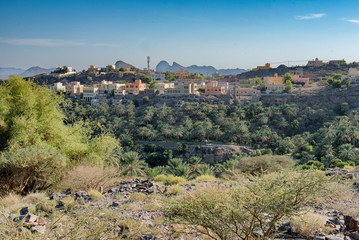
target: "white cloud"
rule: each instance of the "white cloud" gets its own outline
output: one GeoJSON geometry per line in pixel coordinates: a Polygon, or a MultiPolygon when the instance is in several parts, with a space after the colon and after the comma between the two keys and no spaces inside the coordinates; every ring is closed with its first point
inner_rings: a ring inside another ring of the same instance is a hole
{"type": "Polygon", "coordinates": [[[359,20],[350,19],[346,19],[347,22],[356,23],[354,24],[359,24],[359,20]]]}
{"type": "Polygon", "coordinates": [[[317,13],[315,14],[310,14],[303,16],[296,16],[295,19],[300,20],[305,20],[316,19],[324,17],[327,14],[321,13],[317,13]]]}
{"type": "Polygon", "coordinates": [[[1,38],[0,36],[0,42],[3,43],[12,45],[27,46],[43,46],[48,47],[67,46],[79,46],[84,45],[84,42],[80,41],[63,40],[35,38],[1,38]]]}

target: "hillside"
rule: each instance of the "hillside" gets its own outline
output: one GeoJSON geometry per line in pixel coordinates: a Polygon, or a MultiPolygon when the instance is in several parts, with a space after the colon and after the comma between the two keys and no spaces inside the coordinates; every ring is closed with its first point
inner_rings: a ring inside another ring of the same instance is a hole
{"type": "Polygon", "coordinates": [[[121,60],[118,61],[115,63],[116,68],[122,68],[120,67],[125,68],[137,68],[132,65],[125,62],[121,60]]]}
{"type": "Polygon", "coordinates": [[[6,79],[11,75],[20,75],[24,77],[29,77],[34,76],[45,73],[49,73],[55,69],[53,68],[48,69],[35,66],[34,67],[30,67],[30,68],[26,70],[18,68],[0,68],[0,79],[6,79]]]}
{"type": "Polygon", "coordinates": [[[223,75],[234,75],[239,74],[248,70],[238,68],[234,69],[217,69],[212,66],[201,66],[193,65],[186,67],[183,66],[174,61],[172,65],[171,65],[166,61],[162,60],[157,64],[156,68],[156,72],[164,72],[168,71],[173,72],[177,71],[182,68],[183,69],[189,71],[190,73],[194,73],[198,72],[204,75],[205,76],[211,76],[213,73],[218,72],[222,74],[223,75]]]}

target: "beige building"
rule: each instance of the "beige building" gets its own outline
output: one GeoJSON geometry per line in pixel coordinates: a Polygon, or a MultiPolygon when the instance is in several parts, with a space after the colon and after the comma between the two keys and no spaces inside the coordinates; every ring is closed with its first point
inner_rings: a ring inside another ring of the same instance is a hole
{"type": "Polygon", "coordinates": [[[99,93],[101,94],[108,93],[112,93],[110,92],[117,90],[115,89],[124,88],[125,86],[125,84],[114,83],[111,81],[102,80],[100,85],[99,86],[99,93]]]}
{"type": "Polygon", "coordinates": [[[156,85],[155,85],[160,94],[164,94],[165,90],[169,88],[174,88],[174,83],[156,83],[156,85]]]}
{"type": "Polygon", "coordinates": [[[214,82],[207,83],[205,87],[205,94],[208,95],[221,95],[226,94],[226,87],[224,86],[218,86],[218,82],[214,81],[214,82]]]}
{"type": "Polygon", "coordinates": [[[92,99],[96,99],[96,98],[99,93],[99,88],[96,86],[92,86],[88,87],[84,87],[83,90],[83,99],[87,101],[91,101],[92,99]]]}
{"type": "Polygon", "coordinates": [[[327,63],[330,65],[345,65],[346,63],[346,61],[344,60],[331,60],[327,63]]]}
{"type": "Polygon", "coordinates": [[[177,86],[174,86],[174,88],[166,88],[164,94],[167,95],[187,95],[192,94],[199,95],[197,84],[193,83],[183,83],[179,82],[177,86]]]}
{"type": "Polygon", "coordinates": [[[71,82],[65,87],[66,89],[66,93],[72,96],[78,96],[82,94],[83,92],[83,85],[79,84],[81,83],[77,81],[73,81],[75,82],[71,82]]]}
{"type": "Polygon", "coordinates": [[[244,88],[249,88],[257,85],[256,80],[254,79],[240,79],[239,81],[239,85],[244,88]]]}
{"type": "Polygon", "coordinates": [[[317,57],[315,60],[308,61],[307,66],[312,66],[317,67],[324,66],[325,64],[321,59],[320,61],[317,57]]]}
{"type": "Polygon", "coordinates": [[[54,83],[54,85],[50,87],[51,90],[56,91],[66,92],[66,87],[60,82],[56,82],[58,83],[54,83]]]}
{"type": "MultiPolygon", "coordinates": [[[[359,70],[355,68],[349,68],[348,75],[351,84],[359,84],[359,70]]],[[[344,76],[343,78],[345,78],[344,76]]]]}
{"type": "Polygon", "coordinates": [[[126,83],[125,85],[125,89],[128,93],[136,95],[138,95],[140,91],[144,91],[145,88],[146,90],[146,84],[144,83],[139,79],[135,80],[135,83],[126,83]]]}
{"type": "Polygon", "coordinates": [[[181,68],[179,71],[175,71],[174,74],[174,76],[180,79],[187,78],[189,76],[189,72],[188,71],[181,68]]]}
{"type": "Polygon", "coordinates": [[[263,80],[263,84],[264,84],[266,88],[266,92],[269,93],[279,93],[283,92],[284,88],[284,79],[283,77],[279,77],[277,73],[275,73],[274,77],[264,77],[263,80]]]}
{"type": "Polygon", "coordinates": [[[261,93],[261,91],[255,88],[245,88],[238,87],[234,88],[234,96],[242,100],[251,100],[251,99],[260,97],[261,93]]]}

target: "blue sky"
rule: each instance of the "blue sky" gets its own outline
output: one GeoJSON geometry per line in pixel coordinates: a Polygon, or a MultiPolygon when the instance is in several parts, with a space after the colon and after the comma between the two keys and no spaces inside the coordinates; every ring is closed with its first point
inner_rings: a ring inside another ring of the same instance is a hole
{"type": "Polygon", "coordinates": [[[262,65],[266,62],[275,63],[291,60],[290,65],[303,63],[294,60],[308,60],[317,57],[324,60],[335,59],[345,59],[349,61],[359,61],[359,0],[249,0],[243,1],[221,0],[198,0],[114,1],[68,0],[58,1],[51,0],[43,1],[22,1],[16,0],[8,1],[0,0],[0,67],[16,67],[27,68],[32,66],[53,67],[65,65],[72,66],[79,70],[86,68],[91,64],[102,66],[122,60],[141,68],[146,67],[146,57],[151,55],[151,65],[153,69],[160,60],[175,61],[183,65],[211,65],[217,68],[251,68],[257,65],[262,65]]]}

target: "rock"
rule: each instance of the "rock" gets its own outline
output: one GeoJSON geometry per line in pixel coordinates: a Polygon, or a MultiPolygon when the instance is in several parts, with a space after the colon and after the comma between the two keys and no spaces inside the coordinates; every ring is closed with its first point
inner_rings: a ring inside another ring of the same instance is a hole
{"type": "Polygon", "coordinates": [[[40,225],[31,227],[31,232],[37,232],[43,234],[45,233],[46,229],[46,227],[44,226],[38,226],[40,225]]]}
{"type": "Polygon", "coordinates": [[[119,201],[115,201],[110,205],[113,207],[117,207],[121,204],[120,203],[119,201]]]}
{"type": "Polygon", "coordinates": [[[328,235],[324,238],[327,240],[343,240],[344,238],[344,236],[343,235],[339,236],[341,235],[328,235]]]}
{"type": "Polygon", "coordinates": [[[23,235],[31,234],[31,231],[28,229],[24,227],[20,227],[17,229],[20,234],[23,235]]]}
{"type": "Polygon", "coordinates": [[[25,207],[20,210],[20,215],[27,215],[29,212],[28,207],[25,207]]]}
{"type": "Polygon", "coordinates": [[[33,225],[37,225],[38,216],[30,214],[29,213],[26,217],[26,218],[25,222],[33,225]]]}
{"type": "Polygon", "coordinates": [[[62,193],[53,193],[49,195],[49,199],[52,200],[59,200],[66,197],[66,195],[62,193]]]}
{"type": "Polygon", "coordinates": [[[65,192],[66,195],[71,195],[71,188],[68,188],[65,192]]]}
{"type": "Polygon", "coordinates": [[[349,236],[351,238],[355,240],[359,240],[359,233],[355,232],[351,232],[349,236]]]}
{"type": "Polygon", "coordinates": [[[316,240],[326,240],[326,237],[322,236],[317,236],[313,239],[316,240]]]}
{"type": "Polygon", "coordinates": [[[45,217],[39,217],[37,221],[38,225],[42,226],[46,224],[46,222],[44,218],[45,217]]]}
{"type": "Polygon", "coordinates": [[[358,225],[358,221],[356,221],[356,220],[352,218],[349,223],[349,230],[357,231],[359,230],[358,225]]]}

